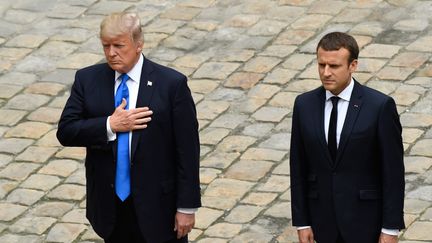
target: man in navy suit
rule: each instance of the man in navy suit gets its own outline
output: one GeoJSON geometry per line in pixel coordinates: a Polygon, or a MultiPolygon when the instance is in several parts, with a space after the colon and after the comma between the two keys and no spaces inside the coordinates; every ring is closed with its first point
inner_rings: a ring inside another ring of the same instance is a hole
{"type": "Polygon", "coordinates": [[[187,242],[187,235],[195,224],[194,212],[201,206],[199,179],[199,148],[198,125],[195,106],[185,76],[175,70],[156,64],[142,55],[143,37],[140,21],[136,14],[123,12],[110,14],[101,23],[100,36],[107,63],[90,66],[77,71],[71,93],[60,119],[57,136],[63,146],[85,146],[87,152],[85,161],[87,185],[87,216],[96,233],[109,243],[132,243],[187,242]]]}
{"type": "Polygon", "coordinates": [[[394,100],[390,97],[358,83],[351,75],[357,68],[359,48],[354,38],[344,33],[334,32],[326,35],[319,42],[317,48],[318,69],[322,86],[309,92],[299,95],[296,99],[293,112],[290,156],[292,211],[292,224],[297,227],[300,242],[337,243],[335,242],[358,243],[397,242],[398,231],[405,227],[403,218],[404,184],[403,148],[401,134],[401,125],[394,100]]]}

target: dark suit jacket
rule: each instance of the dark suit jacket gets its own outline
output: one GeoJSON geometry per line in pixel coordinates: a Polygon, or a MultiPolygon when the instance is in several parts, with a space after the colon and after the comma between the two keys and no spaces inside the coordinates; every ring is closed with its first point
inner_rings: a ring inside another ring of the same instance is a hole
{"type": "Polygon", "coordinates": [[[346,242],[353,243],[372,243],[377,242],[381,228],[396,229],[404,229],[403,212],[404,190],[404,178],[403,149],[401,135],[401,126],[395,104],[393,99],[379,92],[362,85],[355,81],[354,87],[341,135],[336,162],[332,161],[325,138],[324,125],[325,89],[321,87],[298,96],[295,102],[292,120],[292,127],[290,156],[292,207],[292,218],[294,226],[312,226],[316,242],[322,243],[335,242],[339,230],[346,242]]]}
{"type": "MultiPolygon", "coordinates": [[[[163,242],[175,237],[174,226],[174,217],[177,208],[200,208],[199,165],[199,140],[195,106],[185,76],[169,68],[156,64],[145,58],[143,66],[136,107],[148,106],[153,112],[152,119],[147,128],[133,131],[131,146],[131,195],[133,199],[140,228],[147,242],[163,242]],[[147,81],[151,81],[153,85],[148,85],[147,81]]],[[[116,216],[114,181],[115,181],[117,142],[107,142],[106,120],[114,111],[114,71],[105,63],[88,67],[77,71],[71,93],[60,119],[57,136],[63,146],[86,146],[87,152],[85,161],[87,185],[87,217],[98,235],[104,238],[109,236],[115,224],[116,216]]]]}

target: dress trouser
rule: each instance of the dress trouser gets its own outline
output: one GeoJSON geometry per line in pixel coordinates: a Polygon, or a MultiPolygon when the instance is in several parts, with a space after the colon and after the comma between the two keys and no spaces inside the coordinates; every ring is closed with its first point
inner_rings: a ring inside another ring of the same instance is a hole
{"type": "MultiPolygon", "coordinates": [[[[135,210],[132,197],[130,196],[123,202],[121,202],[120,199],[116,198],[116,202],[117,216],[116,224],[111,235],[108,239],[105,239],[105,243],[147,243],[143,237],[138,225],[137,219],[135,214],[135,210]]],[[[165,243],[187,243],[188,239],[187,236],[180,239],[175,238],[165,243]]]]}

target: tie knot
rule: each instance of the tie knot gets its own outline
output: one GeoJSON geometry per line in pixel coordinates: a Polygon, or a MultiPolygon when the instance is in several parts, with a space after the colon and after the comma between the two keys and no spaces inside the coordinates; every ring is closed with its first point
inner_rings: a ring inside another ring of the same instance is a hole
{"type": "Polygon", "coordinates": [[[336,96],[334,96],[330,98],[332,102],[333,106],[337,105],[338,101],[339,101],[340,97],[336,96]]]}
{"type": "Polygon", "coordinates": [[[122,84],[123,83],[125,83],[129,78],[129,76],[125,73],[120,76],[122,84]]]}

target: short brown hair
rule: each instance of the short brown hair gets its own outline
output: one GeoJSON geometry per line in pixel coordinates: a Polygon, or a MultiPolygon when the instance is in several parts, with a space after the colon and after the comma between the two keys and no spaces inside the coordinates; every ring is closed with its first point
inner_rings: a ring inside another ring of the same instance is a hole
{"type": "Polygon", "coordinates": [[[348,62],[350,63],[356,59],[358,59],[359,52],[359,48],[357,43],[356,41],[352,36],[345,33],[339,32],[331,32],[322,37],[317,46],[316,50],[317,52],[319,48],[321,48],[326,51],[336,51],[342,48],[344,48],[348,50],[350,54],[348,62]]]}
{"type": "Polygon", "coordinates": [[[109,36],[113,37],[124,34],[130,34],[131,39],[136,43],[143,40],[143,36],[142,31],[140,20],[137,13],[127,12],[115,12],[117,13],[112,13],[103,19],[100,26],[100,37],[109,36]]]}

